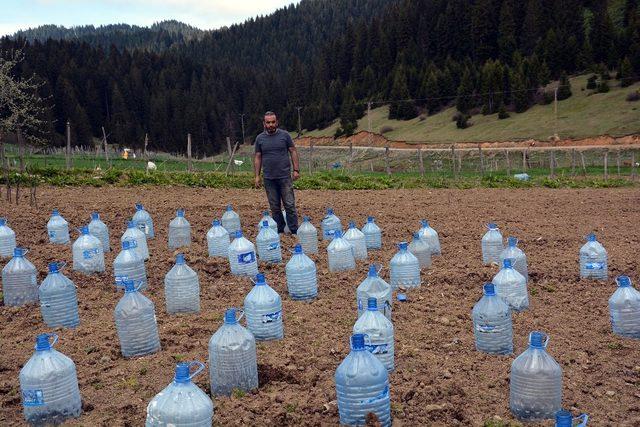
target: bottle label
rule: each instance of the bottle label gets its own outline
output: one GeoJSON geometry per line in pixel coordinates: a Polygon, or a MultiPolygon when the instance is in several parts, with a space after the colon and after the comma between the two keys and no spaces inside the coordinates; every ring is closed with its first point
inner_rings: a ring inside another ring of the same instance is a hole
{"type": "Polygon", "coordinates": [[[117,275],[116,274],[115,279],[116,286],[123,286],[123,282],[126,280],[128,280],[128,276],[126,275],[117,275]]]}
{"type": "Polygon", "coordinates": [[[589,263],[586,263],[585,268],[589,270],[604,270],[605,268],[605,264],[601,262],[593,262],[589,263]]]}
{"type": "Polygon", "coordinates": [[[255,262],[255,254],[254,250],[249,252],[243,253],[237,255],[238,263],[241,264],[250,264],[254,262],[255,262]]]}
{"type": "Polygon", "coordinates": [[[483,325],[477,324],[475,327],[478,332],[483,333],[491,333],[495,331],[496,329],[496,327],[492,325],[483,325]]]}
{"type": "Polygon", "coordinates": [[[365,345],[365,348],[370,352],[375,355],[388,354],[389,352],[389,344],[383,343],[385,344],[375,344],[365,345]]]}
{"type": "Polygon", "coordinates": [[[129,243],[129,247],[130,249],[134,249],[138,247],[138,244],[137,239],[128,239],[129,243]]]}
{"type": "Polygon", "coordinates": [[[48,231],[48,233],[49,237],[53,239],[54,238],[56,238],[56,232],[52,230],[48,231]]]}
{"type": "Polygon", "coordinates": [[[371,398],[367,399],[361,401],[361,404],[368,404],[376,402],[382,400],[389,399],[389,387],[387,384],[383,390],[382,390],[380,394],[371,398]]]}
{"type": "Polygon", "coordinates": [[[97,248],[89,250],[84,250],[82,254],[83,254],[83,258],[86,260],[92,259],[96,254],[97,256],[99,252],[97,248]]]}
{"type": "Polygon", "coordinates": [[[277,242],[269,244],[268,248],[266,248],[270,251],[273,250],[277,250],[280,246],[281,245],[277,242]]]}
{"type": "Polygon", "coordinates": [[[281,317],[282,311],[277,311],[275,312],[266,314],[262,316],[262,323],[272,323],[278,321],[281,317]]]}
{"type": "Polygon", "coordinates": [[[324,233],[325,236],[333,236],[335,234],[335,230],[329,229],[327,230],[325,230],[324,233]]]}
{"type": "Polygon", "coordinates": [[[28,389],[22,391],[23,402],[24,406],[30,407],[37,406],[42,406],[45,404],[44,400],[43,391],[39,389],[28,389]]]}

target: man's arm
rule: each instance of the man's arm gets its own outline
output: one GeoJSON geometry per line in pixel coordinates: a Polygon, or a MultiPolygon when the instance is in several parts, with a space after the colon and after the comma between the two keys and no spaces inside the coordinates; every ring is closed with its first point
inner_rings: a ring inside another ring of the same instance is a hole
{"type": "Polygon", "coordinates": [[[297,180],[298,179],[300,175],[299,162],[299,158],[296,147],[294,146],[288,148],[291,158],[293,165],[293,180],[297,180]]]}
{"type": "Polygon", "coordinates": [[[254,155],[254,183],[257,189],[260,185],[260,174],[261,170],[262,156],[261,152],[257,151],[254,155]]]}

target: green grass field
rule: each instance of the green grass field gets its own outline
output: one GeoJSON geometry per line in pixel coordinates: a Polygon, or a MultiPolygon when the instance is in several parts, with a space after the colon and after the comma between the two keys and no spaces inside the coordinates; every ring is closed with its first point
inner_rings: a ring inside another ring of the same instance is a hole
{"type": "MultiPolygon", "coordinates": [[[[553,103],[548,105],[536,105],[521,114],[510,112],[511,117],[503,120],[498,119],[497,114],[484,116],[480,114],[475,115],[469,120],[473,125],[466,129],[458,129],[452,118],[456,111],[453,107],[427,117],[424,121],[417,118],[408,121],[388,120],[388,105],[373,109],[371,113],[372,131],[380,134],[382,126],[391,126],[393,130],[384,134],[389,140],[417,142],[441,142],[446,143],[468,141],[500,141],[530,139],[546,140],[556,132],[562,138],[583,138],[604,135],[620,136],[640,132],[640,102],[630,102],[625,100],[629,93],[640,89],[640,82],[625,88],[620,88],[617,81],[611,80],[609,84],[611,89],[609,93],[593,94],[586,87],[589,74],[571,78],[573,96],[558,103],[558,119],[556,124],[553,103]]],[[[333,136],[338,126],[338,120],[325,129],[302,133],[305,136],[333,136]]],[[[358,123],[358,131],[368,129],[368,119],[365,115],[358,123]]]]}

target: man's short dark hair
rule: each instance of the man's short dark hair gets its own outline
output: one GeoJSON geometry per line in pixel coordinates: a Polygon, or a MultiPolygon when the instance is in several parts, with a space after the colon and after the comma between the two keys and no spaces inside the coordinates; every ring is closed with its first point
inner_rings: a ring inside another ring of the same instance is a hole
{"type": "Polygon", "coordinates": [[[267,111],[266,113],[265,111],[264,117],[269,116],[273,116],[277,118],[277,116],[275,112],[271,111],[267,111]]]}

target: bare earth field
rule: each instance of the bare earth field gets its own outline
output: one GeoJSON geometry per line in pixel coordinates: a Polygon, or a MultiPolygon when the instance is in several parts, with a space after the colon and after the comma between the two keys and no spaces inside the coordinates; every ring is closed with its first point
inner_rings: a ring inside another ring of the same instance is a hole
{"type": "MultiPolygon", "coordinates": [[[[475,351],[470,312],[481,295],[482,284],[492,278],[498,268],[481,266],[480,240],[486,222],[497,221],[505,235],[516,235],[529,258],[531,309],[514,316],[515,354],[524,351],[530,330],[543,330],[550,335],[549,351],[563,368],[563,406],[575,413],[588,412],[594,426],[640,426],[640,341],[624,340],[611,334],[607,301],[616,288],[613,279],[603,283],[578,279],[578,251],[586,234],[594,230],[609,252],[611,277],[627,273],[637,287],[640,283],[640,193],[637,189],[595,190],[476,190],[302,191],[297,193],[300,212],[310,215],[317,228],[326,206],[333,206],[345,225],[352,218],[361,226],[369,213],[375,215],[384,233],[384,250],[370,253],[371,261],[386,264],[381,274],[388,280],[388,262],[395,252],[394,243],[408,239],[421,218],[427,218],[440,234],[443,255],[434,259],[433,268],[423,273],[423,287],[409,293],[408,302],[394,304],[393,315],[396,337],[396,370],[390,375],[393,425],[481,425],[488,419],[512,420],[509,410],[509,368],[514,356],[488,356],[475,351]]],[[[241,215],[245,232],[253,241],[266,198],[262,190],[223,190],[151,187],[147,188],[44,188],[39,191],[39,209],[0,202],[0,216],[6,216],[43,280],[48,261],[71,260],[71,248],[49,245],[44,227],[51,211],[56,206],[75,228],[89,221],[90,212],[97,209],[111,230],[114,249],[137,200],[143,202],[154,218],[157,238],[150,241],[149,289],[145,294],[155,302],[162,347],[158,354],[126,360],[121,356],[112,313],[122,293],[114,290],[111,266],[117,250],[108,254],[106,274],[86,277],[72,272],[69,265],[65,272],[78,286],[81,324],[77,330],[59,330],[58,350],[75,360],[85,411],[72,425],[143,425],[148,401],[171,381],[176,360],[207,360],[207,341],[221,324],[224,308],[241,305],[252,283],[230,275],[227,260],[207,259],[205,234],[213,217],[219,217],[229,201],[241,215]],[[178,207],[184,207],[193,228],[194,243],[186,253],[187,262],[200,273],[202,310],[199,315],[168,316],[165,310],[163,277],[173,264],[174,254],[167,249],[167,228],[178,207]]],[[[330,275],[327,268],[326,244],[321,243],[318,257],[319,297],[309,304],[290,300],[287,294],[283,264],[263,268],[269,284],[283,296],[285,340],[258,344],[260,389],[244,396],[215,399],[215,425],[337,425],[338,416],[333,375],[349,348],[348,341],[356,318],[355,289],[365,277],[369,263],[359,263],[356,271],[330,275]]],[[[21,425],[22,419],[18,372],[33,352],[35,335],[47,331],[37,306],[14,308],[0,306],[0,425],[21,425]]],[[[288,261],[295,239],[288,235],[282,239],[288,261]]],[[[208,374],[195,378],[199,386],[209,392],[208,374]]]]}

